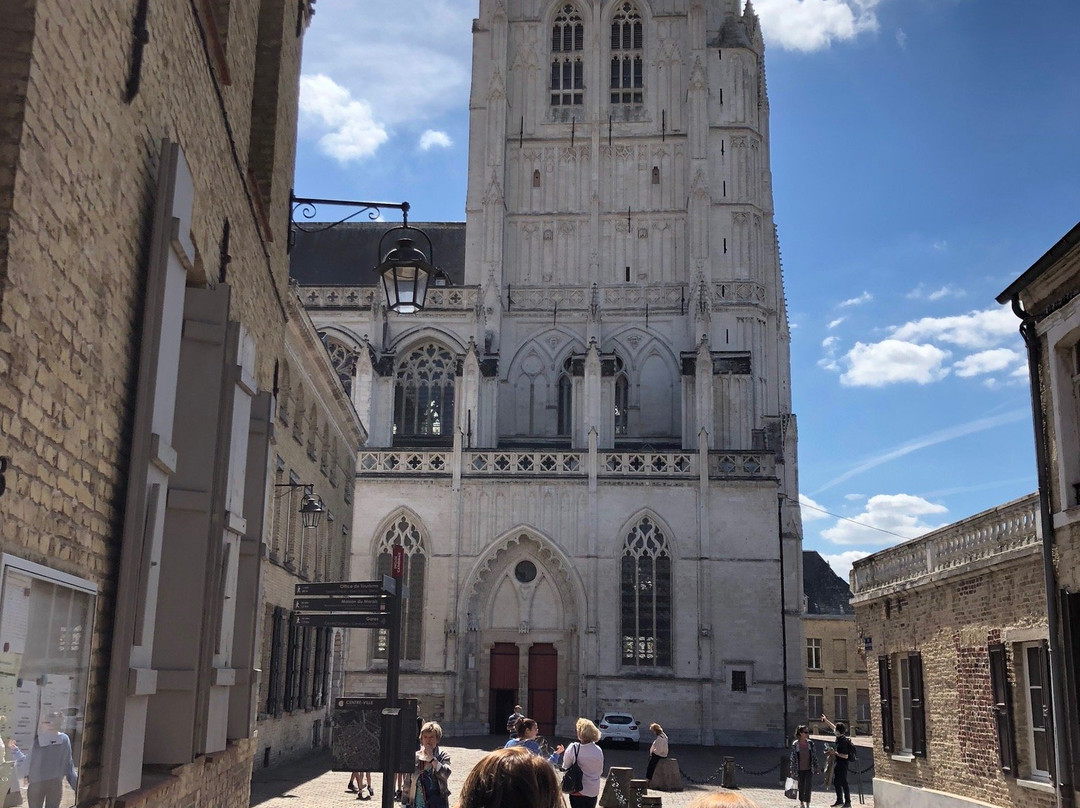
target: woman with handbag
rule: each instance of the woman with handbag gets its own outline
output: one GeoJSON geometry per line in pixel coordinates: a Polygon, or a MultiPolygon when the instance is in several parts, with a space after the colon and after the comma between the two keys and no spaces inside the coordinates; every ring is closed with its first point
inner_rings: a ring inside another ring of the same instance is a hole
{"type": "Polygon", "coordinates": [[[809,808],[811,799],[813,774],[820,772],[815,744],[810,738],[809,728],[805,725],[800,725],[796,731],[795,739],[791,746],[789,761],[789,777],[797,778],[797,794],[799,801],[799,808],[809,808]]]}
{"type": "Polygon", "coordinates": [[[579,718],[576,723],[576,732],[579,742],[570,744],[562,755],[562,768],[566,773],[563,779],[563,791],[569,794],[570,808],[594,808],[599,795],[600,781],[604,767],[604,753],[596,744],[602,734],[593,722],[585,718],[579,718]],[[573,779],[575,765],[580,772],[580,785],[567,783],[573,779]]]}

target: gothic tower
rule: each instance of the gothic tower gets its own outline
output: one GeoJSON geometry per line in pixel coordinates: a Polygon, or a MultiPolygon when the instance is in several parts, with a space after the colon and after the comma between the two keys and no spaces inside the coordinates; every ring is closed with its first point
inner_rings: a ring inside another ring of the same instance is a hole
{"type": "MultiPolygon", "coordinates": [[[[386,566],[392,543],[406,544],[415,595],[407,625],[404,693],[416,696],[455,731],[499,730],[517,700],[548,734],[568,732],[576,718],[624,708],[643,721],[661,720],[674,739],[708,743],[781,742],[802,712],[801,557],[795,421],[791,412],[789,336],[773,213],[763,41],[756,13],[734,0],[483,0],[475,23],[466,224],[433,224],[439,263],[459,285],[434,290],[432,304],[419,315],[387,315],[370,287],[346,291],[312,268],[335,251],[306,247],[293,254],[312,317],[347,359],[352,395],[370,436],[358,459],[353,579],[365,578],[386,566]]],[[[350,647],[346,689],[377,695],[384,646],[377,637],[350,647]]]]}

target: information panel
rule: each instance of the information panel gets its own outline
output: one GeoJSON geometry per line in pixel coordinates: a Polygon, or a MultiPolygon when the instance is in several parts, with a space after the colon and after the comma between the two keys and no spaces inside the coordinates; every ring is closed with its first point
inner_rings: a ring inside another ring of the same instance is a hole
{"type": "MultiPolygon", "coordinates": [[[[331,751],[334,771],[380,772],[383,768],[381,737],[385,720],[387,728],[394,717],[382,715],[387,703],[386,698],[346,697],[335,699],[332,717],[333,729],[331,751]]],[[[394,771],[406,774],[414,770],[414,754],[419,746],[417,724],[418,703],[416,699],[399,700],[397,744],[394,771]]]]}

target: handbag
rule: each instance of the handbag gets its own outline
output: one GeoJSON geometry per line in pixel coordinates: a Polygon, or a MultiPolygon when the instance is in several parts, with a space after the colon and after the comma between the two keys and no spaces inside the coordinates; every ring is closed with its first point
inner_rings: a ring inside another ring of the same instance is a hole
{"type": "Polygon", "coordinates": [[[784,788],[784,795],[790,799],[794,799],[798,796],[798,792],[796,780],[791,777],[785,779],[784,788]]]}
{"type": "Polygon", "coordinates": [[[575,761],[564,772],[561,785],[561,789],[564,793],[571,794],[577,793],[581,791],[583,787],[583,775],[581,767],[577,764],[577,757],[580,751],[580,744],[575,754],[575,761]]]}

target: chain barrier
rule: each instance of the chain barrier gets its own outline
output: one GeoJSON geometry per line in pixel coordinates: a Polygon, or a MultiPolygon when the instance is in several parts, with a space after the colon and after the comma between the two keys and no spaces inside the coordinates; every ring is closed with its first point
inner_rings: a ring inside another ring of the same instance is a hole
{"type": "Polygon", "coordinates": [[[686,774],[686,773],[680,764],[679,769],[681,777],[692,784],[699,785],[706,785],[718,781],[722,777],[723,769],[723,764],[712,774],[705,779],[701,780],[696,779],[686,774]]]}
{"type": "Polygon", "coordinates": [[[610,772],[606,782],[610,783],[615,794],[617,805],[622,808],[628,804],[627,798],[623,795],[617,777],[611,777],[610,772]]]}
{"type": "Polygon", "coordinates": [[[766,769],[758,771],[749,769],[741,765],[736,763],[736,768],[752,776],[763,776],[775,771],[779,771],[781,768],[781,763],[778,763],[766,769]]]}

